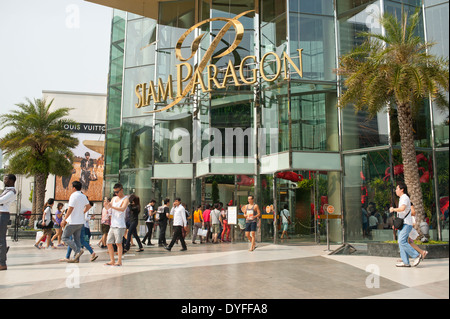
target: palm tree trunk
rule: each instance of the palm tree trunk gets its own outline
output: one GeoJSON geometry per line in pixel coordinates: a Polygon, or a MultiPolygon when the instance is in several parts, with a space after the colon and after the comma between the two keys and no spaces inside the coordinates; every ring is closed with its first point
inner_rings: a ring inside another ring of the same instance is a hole
{"type": "Polygon", "coordinates": [[[35,180],[35,186],[34,190],[35,194],[35,205],[32,205],[35,207],[35,211],[33,213],[35,214],[36,218],[40,218],[38,216],[43,213],[44,202],[45,200],[46,185],[48,174],[43,173],[39,173],[34,176],[35,180]]]}
{"type": "Polygon", "coordinates": [[[404,170],[404,181],[407,186],[411,201],[414,205],[416,213],[416,229],[422,237],[423,234],[420,231],[420,224],[424,219],[423,196],[421,186],[417,160],[416,159],[416,154],[413,131],[413,123],[410,105],[406,104],[402,105],[398,104],[398,117],[399,129],[404,170]]]}

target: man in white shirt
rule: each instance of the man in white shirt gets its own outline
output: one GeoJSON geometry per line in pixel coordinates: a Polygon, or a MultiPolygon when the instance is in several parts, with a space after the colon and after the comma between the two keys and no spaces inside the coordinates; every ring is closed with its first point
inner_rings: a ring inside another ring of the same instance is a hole
{"type": "Polygon", "coordinates": [[[69,262],[77,262],[84,251],[81,247],[81,242],[80,238],[82,229],[85,223],[85,214],[91,207],[88,198],[81,192],[82,184],[78,181],[74,181],[72,184],[72,188],[73,192],[69,198],[68,209],[60,225],[64,228],[62,236],[62,240],[74,251],[75,255],[73,260],[69,262]]]}
{"type": "Polygon", "coordinates": [[[181,204],[181,200],[180,198],[176,198],[174,202],[173,216],[174,214],[173,223],[174,233],[173,238],[169,246],[165,247],[166,250],[171,251],[171,249],[177,240],[179,239],[181,243],[182,247],[181,251],[186,251],[187,247],[183,237],[182,232],[183,227],[187,226],[186,213],[184,208],[181,204]]]}
{"type": "Polygon", "coordinates": [[[16,176],[12,174],[4,175],[4,182],[5,188],[3,192],[0,196],[0,271],[7,270],[6,262],[7,258],[7,241],[6,243],[7,228],[10,218],[10,204],[16,200],[16,191],[14,186],[16,180],[16,176]]]}

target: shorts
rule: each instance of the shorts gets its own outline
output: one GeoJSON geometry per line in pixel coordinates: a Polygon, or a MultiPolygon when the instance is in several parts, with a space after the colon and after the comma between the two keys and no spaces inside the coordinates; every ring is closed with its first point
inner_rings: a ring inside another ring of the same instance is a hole
{"type": "Polygon", "coordinates": [[[101,224],[101,228],[102,234],[108,234],[110,227],[110,225],[105,224],[101,224]]]}
{"type": "Polygon", "coordinates": [[[288,231],[288,228],[289,224],[287,223],[283,223],[283,229],[281,230],[286,231],[288,231]]]}
{"type": "Polygon", "coordinates": [[[53,228],[49,228],[45,227],[42,229],[44,235],[51,236],[53,233],[53,228]]]}
{"type": "Polygon", "coordinates": [[[248,232],[256,232],[257,226],[257,222],[246,222],[245,231],[248,232]]]}
{"type": "Polygon", "coordinates": [[[126,230],[126,228],[124,228],[110,227],[107,238],[106,244],[122,244],[124,235],[126,230]]]}
{"type": "Polygon", "coordinates": [[[215,233],[217,233],[217,235],[220,231],[220,224],[212,224],[212,231],[210,232],[215,233]]]}

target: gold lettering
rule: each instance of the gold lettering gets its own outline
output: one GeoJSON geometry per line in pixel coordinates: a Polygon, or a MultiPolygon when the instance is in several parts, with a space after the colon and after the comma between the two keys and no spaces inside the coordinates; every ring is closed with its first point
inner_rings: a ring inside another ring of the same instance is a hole
{"type": "Polygon", "coordinates": [[[260,63],[260,71],[261,75],[265,81],[270,82],[274,82],[280,76],[281,72],[281,61],[277,54],[273,52],[267,52],[263,57],[260,63]],[[264,63],[266,59],[269,55],[273,55],[275,57],[276,65],[276,72],[274,77],[270,79],[266,76],[264,68],[264,63]]]}
{"type": "Polygon", "coordinates": [[[183,63],[176,65],[177,69],[177,98],[185,97],[183,95],[183,85],[182,83],[187,81],[192,77],[193,69],[192,71],[192,66],[188,63],[183,63]],[[188,70],[188,74],[183,80],[183,69],[182,71],[183,66],[186,66],[188,70]]]}
{"type": "Polygon", "coordinates": [[[150,105],[152,97],[156,103],[159,103],[160,101],[157,94],[155,89],[154,82],[152,81],[149,82],[149,87],[146,101],[145,106],[146,106],[150,105]]]}
{"type": "Polygon", "coordinates": [[[164,85],[160,77],[158,80],[158,99],[161,101],[166,101],[168,96],[171,100],[175,99],[173,97],[173,90],[172,75],[169,75],[169,76],[166,89],[164,89],[164,85]]]}
{"type": "Polygon", "coordinates": [[[147,103],[147,83],[143,83],[142,86],[142,90],[143,102],[142,106],[144,106],[144,107],[149,105],[149,103],[147,103]]]}
{"type": "Polygon", "coordinates": [[[242,61],[240,67],[240,75],[242,82],[243,82],[248,85],[251,85],[257,82],[257,69],[252,69],[252,71],[253,77],[251,81],[247,80],[244,75],[244,66],[246,61],[250,59],[253,59],[256,63],[256,56],[246,56],[242,61]]]}
{"type": "Polygon", "coordinates": [[[298,49],[299,57],[299,67],[297,67],[293,61],[286,53],[285,51],[283,54],[284,74],[284,80],[286,80],[290,78],[290,74],[288,74],[287,65],[287,61],[294,67],[295,71],[299,74],[302,79],[303,77],[303,72],[302,57],[302,53],[303,49],[298,49]]]}
{"type": "Polygon", "coordinates": [[[215,86],[218,88],[222,87],[221,86],[217,79],[217,76],[218,70],[216,65],[208,65],[207,70],[208,68],[208,91],[206,92],[210,92],[213,91],[212,82],[214,82],[215,86]],[[212,71],[214,72],[212,75],[212,71]]]}
{"type": "Polygon", "coordinates": [[[203,78],[202,74],[198,68],[197,68],[194,74],[194,76],[192,80],[193,82],[192,90],[191,93],[194,94],[198,83],[199,84],[200,84],[202,88],[202,91],[206,93],[207,89],[203,80],[203,78]]]}
{"type": "Polygon", "coordinates": [[[137,86],[136,84],[135,91],[136,95],[138,98],[138,103],[135,104],[136,109],[137,108],[141,108],[143,105],[143,97],[140,92],[140,89],[142,89],[142,84],[138,84],[137,86]]]}
{"type": "Polygon", "coordinates": [[[225,73],[224,80],[221,88],[225,88],[230,77],[233,78],[235,87],[236,86],[241,86],[241,85],[236,74],[234,65],[232,64],[231,60],[229,60],[226,72],[225,73]]]}

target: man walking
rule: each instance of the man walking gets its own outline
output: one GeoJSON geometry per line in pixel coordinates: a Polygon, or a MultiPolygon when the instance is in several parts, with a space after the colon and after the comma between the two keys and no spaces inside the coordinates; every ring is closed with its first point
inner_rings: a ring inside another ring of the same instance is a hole
{"type": "Polygon", "coordinates": [[[81,232],[85,222],[85,214],[91,207],[90,203],[87,197],[81,192],[82,186],[81,182],[75,180],[72,184],[72,193],[69,199],[68,208],[66,214],[61,223],[61,225],[64,229],[62,236],[62,240],[74,251],[75,255],[73,260],[69,260],[69,262],[78,262],[79,258],[84,252],[81,245],[81,232]]]}
{"type": "Polygon", "coordinates": [[[176,198],[174,202],[174,211],[173,209],[174,214],[173,223],[174,233],[173,238],[169,246],[165,247],[166,250],[170,251],[173,246],[177,240],[180,240],[181,242],[182,247],[181,251],[186,251],[187,247],[183,237],[182,231],[183,227],[187,226],[186,214],[185,209],[181,204],[181,200],[180,198],[176,198]]]}
{"type": "Polygon", "coordinates": [[[7,228],[10,218],[10,204],[16,200],[16,192],[15,187],[16,176],[12,174],[9,174],[4,176],[4,182],[5,188],[3,192],[0,196],[0,271],[7,270],[6,259],[7,261],[7,251],[8,249],[6,239],[7,232],[7,228]]]}

